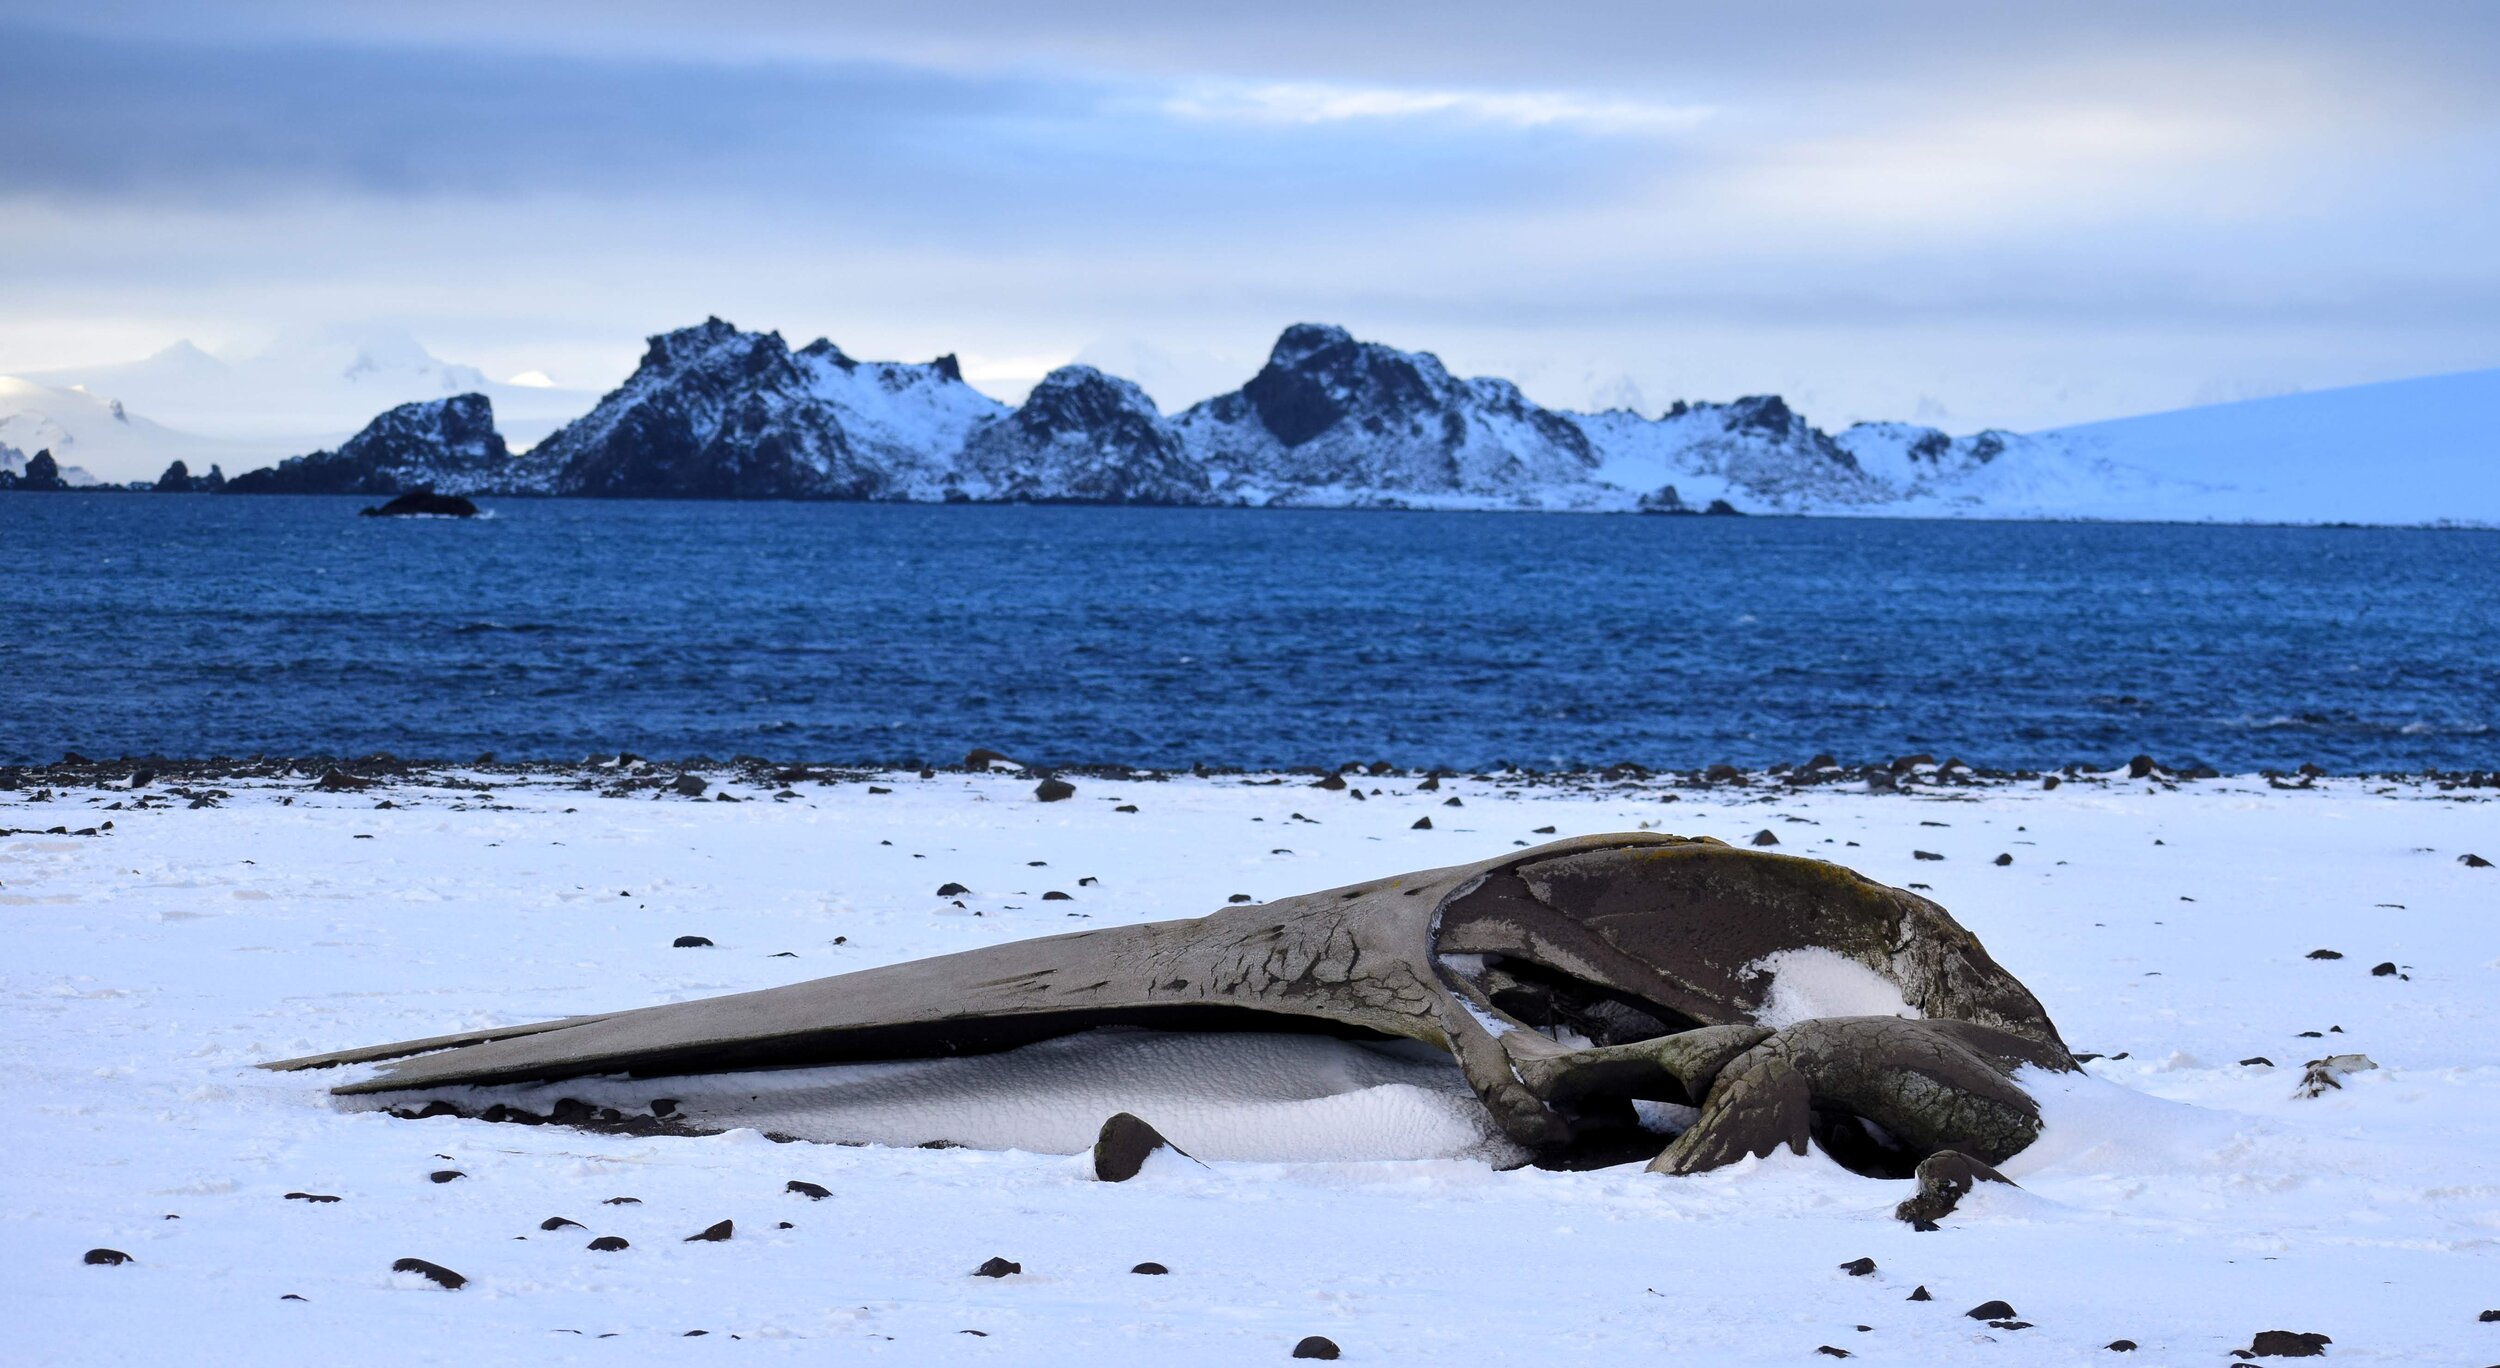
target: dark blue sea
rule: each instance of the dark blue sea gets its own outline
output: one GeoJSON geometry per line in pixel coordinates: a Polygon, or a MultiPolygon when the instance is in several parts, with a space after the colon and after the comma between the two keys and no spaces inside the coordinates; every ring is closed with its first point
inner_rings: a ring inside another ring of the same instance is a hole
{"type": "Polygon", "coordinates": [[[2500,767],[2500,532],[1143,508],[499,501],[476,522],[358,519],[358,499],[0,494],[0,760],[269,754],[576,760],[595,752],[839,762],[955,759],[980,744],[1035,762],[1267,767],[1384,759],[1403,766],[1761,765],[1829,752],[1850,763],[1919,751],[2005,768],[2120,762],[2136,752],[2233,771],[2315,762],[2337,771],[2500,767]]]}

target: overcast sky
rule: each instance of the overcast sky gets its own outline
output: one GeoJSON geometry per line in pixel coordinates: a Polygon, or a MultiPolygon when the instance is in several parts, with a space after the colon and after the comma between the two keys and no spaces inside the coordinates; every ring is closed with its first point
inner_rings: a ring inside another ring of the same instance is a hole
{"type": "Polygon", "coordinates": [[[1783,391],[1826,426],[1874,416],[2027,428],[2252,394],[2500,365],[2500,4],[1777,4],[1263,3],[892,4],[644,3],[0,2],[0,373],[130,359],[180,338],[242,350],[285,330],[337,324],[404,327],[444,358],[601,389],[629,370],[644,334],[714,315],[876,358],[961,353],[973,379],[1011,398],[1047,367],[1081,357],[1136,376],[1171,408],[1240,382],[1287,322],[1329,320],[1571,406],[1783,391]]]}

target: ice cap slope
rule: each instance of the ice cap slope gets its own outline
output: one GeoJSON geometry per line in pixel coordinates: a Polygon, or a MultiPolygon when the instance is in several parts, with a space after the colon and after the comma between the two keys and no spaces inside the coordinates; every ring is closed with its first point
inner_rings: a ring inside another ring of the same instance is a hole
{"type": "Polygon", "coordinates": [[[2169,483],[2156,491],[2108,483],[2055,501],[2074,513],[2094,517],[2244,521],[2500,524],[2500,368],[2250,400],[2080,425],[2037,434],[2036,441],[2075,462],[2102,462],[2169,483]]]}

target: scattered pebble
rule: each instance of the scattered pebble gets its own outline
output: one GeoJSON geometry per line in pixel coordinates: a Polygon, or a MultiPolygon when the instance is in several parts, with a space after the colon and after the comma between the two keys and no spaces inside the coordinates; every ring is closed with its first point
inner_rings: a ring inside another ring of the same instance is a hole
{"type": "Polygon", "coordinates": [[[83,1264],[100,1266],[116,1266],[132,1261],[131,1256],[124,1252],[108,1248],[99,1247],[88,1250],[83,1257],[83,1264]]]}
{"type": "Polygon", "coordinates": [[[1020,1263],[1008,1260],[1002,1257],[993,1256],[982,1263],[974,1272],[974,1276],[997,1279],[1013,1275],[1020,1275],[1023,1271],[1020,1263]]]}
{"type": "Polygon", "coordinates": [[[682,935],[675,938],[672,944],[672,948],[696,948],[713,947],[715,943],[709,938],[698,935],[682,935]]]}
{"type": "Polygon", "coordinates": [[[465,1173],[458,1170],[447,1169],[435,1171],[429,1174],[430,1181],[436,1184],[443,1184],[468,1177],[465,1173]]]}
{"type": "Polygon", "coordinates": [[[2306,957],[2311,960],[2326,961],[2340,960],[2344,957],[2341,952],[2330,949],[2321,948],[2310,951],[2306,957]]]}
{"type": "Polygon", "coordinates": [[[1817,1347],[1815,1352],[1819,1355],[1842,1359],[1850,1358],[1854,1356],[1851,1352],[1834,1346],[1822,1345],[1817,1347]]]}
{"type": "Polygon", "coordinates": [[[623,1237],[610,1235],[598,1237],[590,1241],[587,1246],[589,1250],[603,1252],[614,1252],[630,1248],[629,1242],[623,1237]]]}
{"type": "Polygon", "coordinates": [[[1339,1347],[1327,1337],[1314,1335],[1303,1338],[1295,1346],[1290,1357],[1297,1359],[1333,1360],[1340,1357],[1339,1347]]]}
{"type": "Polygon", "coordinates": [[[1913,1302],[1925,1302],[1934,1300],[1925,1285],[1917,1285],[1905,1300],[1913,1302]]]}
{"type": "Polygon", "coordinates": [[[1992,1299],[1972,1308],[1964,1313],[1967,1318],[1991,1321],[2014,1318],[2016,1312],[2006,1301],[1992,1299]]]}
{"type": "Polygon", "coordinates": [[[1412,825],[1410,829],[1415,830],[1428,830],[1433,829],[1433,823],[1428,815],[1417,819],[1412,825]]]}
{"type": "Polygon", "coordinates": [[[1860,1257],[1837,1266],[1843,1271],[1854,1277],[1868,1276],[1877,1271],[1877,1263],[1870,1257],[1860,1257]]]}
{"type": "Polygon", "coordinates": [[[551,1216],[540,1223],[538,1228],[545,1232],[551,1232],[566,1228],[583,1229],[581,1223],[559,1216],[551,1216]]]}
{"type": "Polygon", "coordinates": [[[823,1200],[831,1195],[828,1189],[818,1184],[803,1180],[790,1180],[785,1185],[785,1192],[804,1196],[812,1200],[823,1200]]]}
{"type": "Polygon", "coordinates": [[[2459,856],[2458,863],[2470,868],[2487,868],[2492,866],[2493,862],[2477,854],[2469,852],[2459,856]]]}
{"type": "Polygon", "coordinates": [[[734,1232],[734,1220],[724,1219],[691,1236],[685,1237],[684,1242],[720,1242],[730,1240],[734,1232]]]}
{"type": "Polygon", "coordinates": [[[2397,976],[2399,972],[2398,967],[2393,961],[2379,963],[2370,970],[2372,976],[2381,977],[2397,976]]]}
{"type": "Polygon", "coordinates": [[[1043,802],[1061,801],[1073,797],[1077,790],[1073,785],[1063,780],[1054,777],[1044,779],[1037,785],[1034,791],[1035,798],[1043,802]]]}
{"type": "Polygon", "coordinates": [[[1140,1275],[1159,1276],[1168,1274],[1169,1270],[1166,1266],[1158,1262],[1147,1261],[1137,1264],[1130,1271],[1134,1274],[1140,1275]]]}
{"type": "Polygon", "coordinates": [[[1946,857],[1940,853],[1918,850],[1914,850],[1913,855],[1916,860],[1923,861],[1943,861],[1946,857]]]}
{"type": "Polygon", "coordinates": [[[1758,847],[1768,847],[1780,845],[1780,841],[1774,832],[1766,828],[1758,831],[1751,839],[1751,844],[1758,847]]]}
{"type": "Polygon", "coordinates": [[[641,1204],[641,1199],[628,1196],[622,1196],[605,1199],[602,1204],[614,1206],[641,1204]]]}
{"type": "Polygon", "coordinates": [[[1992,862],[1998,867],[2010,866],[2014,861],[2010,853],[2000,853],[1992,862]]]}
{"type": "Polygon", "coordinates": [[[2106,1350],[2114,1352],[2134,1352],[2138,1347],[2135,1341],[2122,1338],[2111,1342],[2105,1346],[2106,1350]]]}
{"type": "Polygon", "coordinates": [[[340,1202],[341,1198],[335,1195],[321,1194],[299,1191],[292,1191],[284,1194],[284,1200],[304,1201],[310,1203],[323,1204],[340,1202]]]}

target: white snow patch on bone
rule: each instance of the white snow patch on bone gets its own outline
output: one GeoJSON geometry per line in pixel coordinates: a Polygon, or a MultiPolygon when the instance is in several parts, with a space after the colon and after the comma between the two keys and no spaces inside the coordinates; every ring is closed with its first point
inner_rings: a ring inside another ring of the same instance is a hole
{"type": "Polygon", "coordinates": [[[1904,1001],[1898,984],[1858,962],[1824,947],[1803,947],[1770,954],[1747,965],[1746,972],[1771,974],[1772,982],[1754,1018],[1759,1025],[1776,1029],[1820,1017],[1867,1016],[1921,1017],[1922,1013],[1904,1001]]]}
{"type": "Polygon", "coordinates": [[[678,1116],[705,1129],[747,1128],[817,1141],[912,1146],[938,1140],[977,1149],[1072,1154],[1090,1149],[1104,1120],[1122,1110],[1141,1116],[1192,1157],[1217,1161],[1343,1161],[1480,1157],[1509,1163],[1526,1157],[1499,1133],[1448,1055],[1427,1046],[1280,1033],[1185,1033],[1111,1027],[976,1056],[663,1078],[597,1077],[518,1087],[440,1089],[355,1100],[362,1106],[408,1107],[437,1096],[474,1112],[498,1102],[542,1115],[565,1097],[646,1117],[654,1099],[674,1099],[678,1116]]]}

